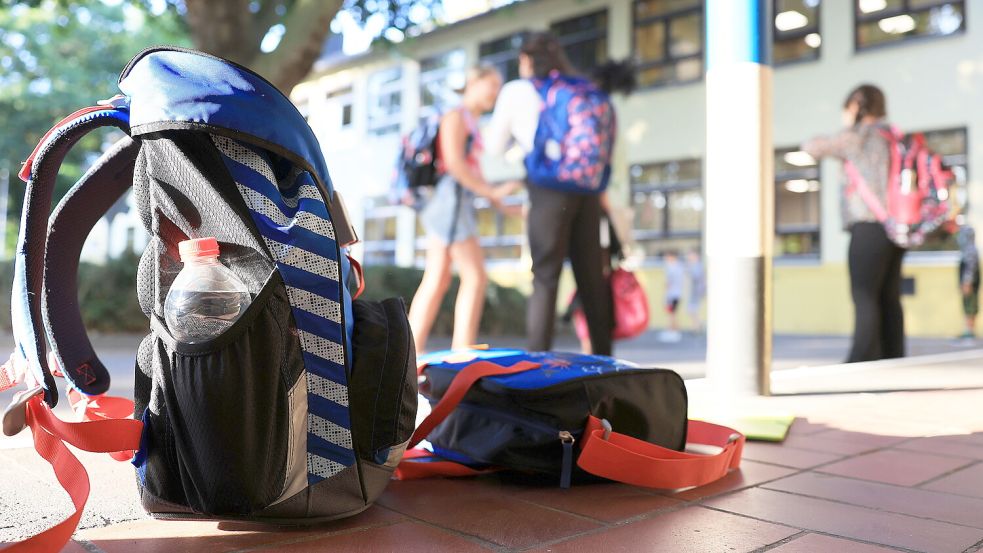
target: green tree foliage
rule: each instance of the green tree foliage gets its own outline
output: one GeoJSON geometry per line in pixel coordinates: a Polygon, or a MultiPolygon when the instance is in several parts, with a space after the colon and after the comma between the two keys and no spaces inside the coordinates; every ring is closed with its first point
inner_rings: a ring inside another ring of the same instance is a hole
{"type": "MultiPolygon", "coordinates": [[[[118,93],[117,81],[120,70],[131,57],[142,48],[159,43],[190,44],[177,17],[169,13],[151,18],[145,10],[126,4],[108,5],[102,2],[62,3],[50,1],[33,6],[18,3],[0,10],[0,120],[4,123],[0,136],[0,170],[6,163],[10,170],[10,230],[7,234],[9,252],[15,238],[24,189],[15,174],[44,133],[59,119],[76,110],[118,93]]],[[[60,198],[81,174],[84,168],[113,136],[107,132],[90,135],[72,151],[61,170],[55,197],[60,198]]]]}

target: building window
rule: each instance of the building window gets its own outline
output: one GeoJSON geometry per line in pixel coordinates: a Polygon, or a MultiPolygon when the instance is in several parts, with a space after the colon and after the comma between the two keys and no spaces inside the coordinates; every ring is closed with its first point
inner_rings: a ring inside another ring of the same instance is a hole
{"type": "Polygon", "coordinates": [[[777,65],[797,61],[813,60],[819,57],[821,41],[819,16],[821,0],[774,0],[774,11],[773,62],[777,65]]]}
{"type": "Polygon", "coordinates": [[[607,31],[608,19],[607,10],[591,13],[551,24],[551,32],[557,36],[574,67],[582,71],[589,72],[607,59],[607,31]]]}
{"type": "Polygon", "coordinates": [[[638,78],[640,86],[653,86],[696,81],[703,77],[703,0],[637,0],[634,4],[634,44],[639,70],[638,78]]]}
{"type": "Polygon", "coordinates": [[[420,117],[425,118],[443,111],[457,104],[459,100],[458,95],[455,90],[464,88],[466,77],[466,56],[463,50],[455,50],[425,59],[420,62],[420,117]]]}
{"type": "Polygon", "coordinates": [[[397,240],[397,219],[401,207],[390,205],[386,197],[374,199],[366,199],[363,240],[364,256],[364,264],[369,265],[394,265],[396,260],[397,240]]]}
{"type": "Polygon", "coordinates": [[[353,120],[353,104],[354,100],[352,87],[349,86],[329,92],[326,96],[326,109],[329,128],[345,130],[351,127],[353,120]]]}
{"type": "Polygon", "coordinates": [[[492,65],[498,68],[505,82],[519,78],[518,67],[518,57],[525,32],[517,32],[479,45],[479,58],[482,63],[492,65]]]}
{"type": "Polygon", "coordinates": [[[963,32],[965,28],[965,1],[916,0],[856,0],[855,9],[855,40],[856,50],[897,43],[916,38],[945,36],[963,32]]]}
{"type": "MultiPolygon", "coordinates": [[[[965,128],[924,131],[927,146],[934,152],[941,155],[944,163],[952,172],[954,178],[950,185],[950,199],[951,213],[956,214],[956,222],[960,224],[966,224],[969,207],[968,194],[968,136],[965,128]]],[[[955,238],[943,230],[929,236],[924,244],[915,250],[924,251],[958,250],[955,238]]]]}
{"type": "Polygon", "coordinates": [[[400,128],[402,90],[402,70],[399,66],[380,71],[370,76],[368,82],[368,118],[367,125],[369,133],[379,135],[398,132],[400,128]]]}
{"type": "Polygon", "coordinates": [[[821,187],[820,170],[815,159],[808,154],[795,148],[776,149],[774,170],[775,174],[775,254],[781,256],[810,255],[818,255],[820,251],[821,187]]]}
{"type": "Polygon", "coordinates": [[[632,166],[630,173],[632,204],[635,212],[634,236],[649,257],[658,255],[668,250],[687,250],[699,247],[702,233],[704,206],[702,186],[702,164],[700,159],[686,159],[666,162],[632,166]]]}

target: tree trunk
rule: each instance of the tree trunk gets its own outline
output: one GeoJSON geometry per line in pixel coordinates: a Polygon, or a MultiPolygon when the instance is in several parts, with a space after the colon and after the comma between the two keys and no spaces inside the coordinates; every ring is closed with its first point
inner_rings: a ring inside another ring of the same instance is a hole
{"type": "Polygon", "coordinates": [[[249,10],[250,0],[185,0],[186,20],[196,49],[248,66],[259,48],[258,43],[252,45],[249,40],[244,40],[245,31],[250,28],[252,14],[249,10]]]}
{"type": "Polygon", "coordinates": [[[248,66],[262,75],[288,95],[292,88],[308,75],[314,63],[320,56],[324,43],[330,32],[330,25],[342,4],[342,0],[296,0],[283,21],[286,30],[282,40],[275,50],[266,54],[260,53],[248,66]]]}

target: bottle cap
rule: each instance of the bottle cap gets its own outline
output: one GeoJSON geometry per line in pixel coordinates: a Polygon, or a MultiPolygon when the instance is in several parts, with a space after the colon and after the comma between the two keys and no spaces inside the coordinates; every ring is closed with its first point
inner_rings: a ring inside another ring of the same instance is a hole
{"type": "Polygon", "coordinates": [[[206,237],[204,238],[192,239],[179,242],[179,252],[182,262],[195,258],[219,256],[219,248],[217,240],[213,237],[206,237]]]}

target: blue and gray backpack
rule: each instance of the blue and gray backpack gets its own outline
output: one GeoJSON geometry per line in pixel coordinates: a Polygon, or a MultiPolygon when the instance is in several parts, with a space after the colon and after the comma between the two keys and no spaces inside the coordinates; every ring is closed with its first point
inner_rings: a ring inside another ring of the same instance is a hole
{"type": "MultiPolygon", "coordinates": [[[[152,48],[137,55],[122,72],[119,84],[122,95],[67,117],[46,135],[22,171],[28,182],[17,252],[12,310],[17,347],[5,379],[37,387],[4,417],[4,431],[31,426],[36,442],[53,438],[96,451],[135,451],[133,458],[143,507],[156,518],[224,519],[306,524],[348,516],[368,508],[386,487],[413,431],[416,407],[415,351],[402,300],[354,301],[349,286],[359,269],[345,252],[356,239],[330,178],[315,135],[288,99],[268,82],[243,67],[209,55],[175,48],[152,48]],[[132,185],[141,218],[151,238],[139,264],[137,294],[151,327],[136,357],[134,420],[100,420],[98,405],[109,388],[109,373],[93,351],[79,315],[76,281],[79,254],[89,229],[132,185]],[[247,284],[253,301],[231,329],[207,343],[185,344],[173,339],[162,317],[164,298],[181,267],[177,246],[182,240],[210,236],[218,238],[222,262],[247,284]],[[115,126],[128,134],[101,156],[48,217],[55,179],[65,154],[84,134],[104,126],[115,126]],[[91,422],[78,423],[67,433],[49,417],[58,399],[54,375],[63,375],[75,403],[84,403],[91,422]],[[15,366],[28,367],[16,377],[15,366]]],[[[61,477],[62,461],[49,459],[61,477]]]]}

